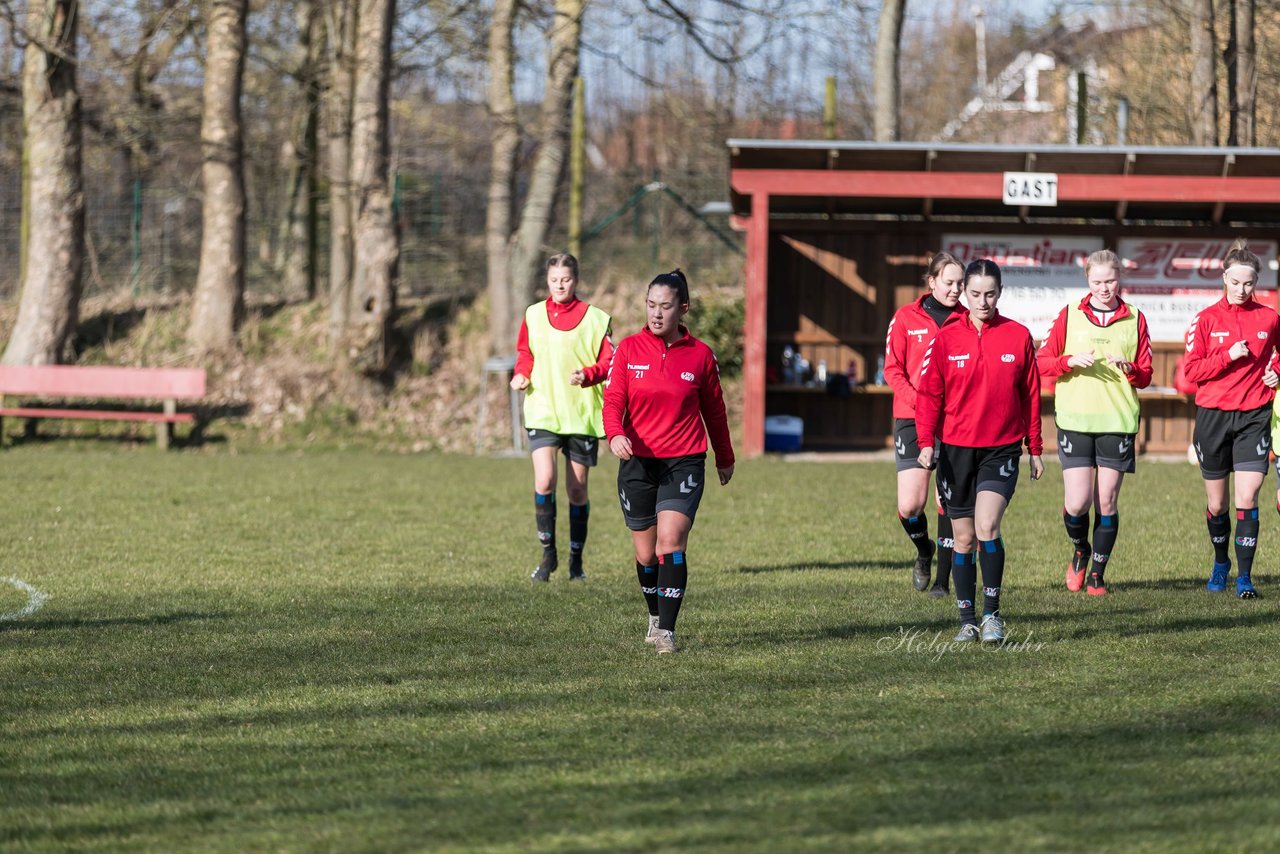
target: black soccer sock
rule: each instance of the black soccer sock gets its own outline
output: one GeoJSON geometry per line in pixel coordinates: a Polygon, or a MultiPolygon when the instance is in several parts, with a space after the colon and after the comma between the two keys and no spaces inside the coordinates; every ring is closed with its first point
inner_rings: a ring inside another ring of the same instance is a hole
{"type": "Polygon", "coordinates": [[[649,615],[653,617],[659,616],[658,575],[658,565],[646,566],[637,559],[636,564],[637,574],[641,590],[647,605],[649,615]]]}
{"type": "Polygon", "coordinates": [[[936,584],[940,584],[945,587],[950,579],[952,567],[952,557],[954,546],[953,532],[951,521],[940,506],[938,512],[938,529],[937,546],[938,546],[936,584]]]}
{"type": "Polygon", "coordinates": [[[1207,526],[1215,554],[1215,563],[1220,565],[1229,563],[1229,541],[1231,533],[1231,526],[1229,518],[1226,513],[1216,516],[1211,515],[1206,509],[1207,526]]]}
{"type": "Polygon", "coordinates": [[[1000,604],[1000,595],[1005,562],[1005,550],[1002,538],[989,541],[979,541],[979,559],[981,566],[984,593],[983,612],[984,616],[998,613],[1000,604]]]}
{"type": "Polygon", "coordinates": [[[960,612],[960,620],[962,624],[976,624],[976,618],[974,602],[976,595],[976,566],[974,562],[974,554],[955,551],[952,560],[952,577],[957,606],[960,612]]]}
{"type": "Polygon", "coordinates": [[[1101,581],[1104,577],[1106,569],[1118,535],[1119,518],[1117,513],[1109,515],[1097,514],[1093,534],[1092,574],[1096,574],[1097,579],[1101,581]]]}
{"type": "Polygon", "coordinates": [[[922,513],[906,517],[899,514],[900,523],[917,549],[920,557],[930,556],[930,543],[926,517],[922,513]]]}
{"type": "Polygon", "coordinates": [[[685,592],[687,581],[687,565],[685,553],[679,551],[659,556],[657,596],[658,600],[659,630],[674,631],[676,621],[685,592]]]}
{"type": "Polygon", "coordinates": [[[1259,512],[1257,508],[1238,509],[1235,533],[1235,551],[1237,562],[1237,576],[1243,578],[1250,578],[1252,565],[1255,556],[1260,525],[1259,520],[1259,512]]]}
{"type": "Polygon", "coordinates": [[[569,513],[570,551],[571,555],[581,556],[587,536],[590,511],[590,502],[580,505],[570,504],[569,513]]]}
{"type": "Polygon", "coordinates": [[[535,493],[535,515],[538,537],[545,551],[554,551],[556,547],[555,540],[556,514],[556,497],[554,492],[549,494],[535,493]]]}
{"type": "Polygon", "coordinates": [[[1067,534],[1077,553],[1086,553],[1090,548],[1088,540],[1089,517],[1087,512],[1080,515],[1072,515],[1064,507],[1063,516],[1064,524],[1067,534]]]}

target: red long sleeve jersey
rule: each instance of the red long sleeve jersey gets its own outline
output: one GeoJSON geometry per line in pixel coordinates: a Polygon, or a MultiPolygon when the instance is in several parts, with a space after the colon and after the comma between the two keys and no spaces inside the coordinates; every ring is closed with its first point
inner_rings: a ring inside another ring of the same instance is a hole
{"type": "MultiPolygon", "coordinates": [[[[571,331],[583,320],[588,307],[587,303],[575,297],[570,303],[562,305],[556,303],[550,297],[546,301],[546,308],[551,325],[556,329],[563,331],[571,331]]],[[[607,334],[602,341],[596,364],[582,366],[585,376],[584,386],[596,385],[606,379],[614,347],[607,334]]],[[[534,363],[534,356],[529,345],[527,323],[522,319],[516,344],[517,358],[513,373],[527,377],[531,376],[534,363]]]]}
{"type": "Polygon", "coordinates": [[[1026,327],[998,314],[979,329],[966,313],[959,322],[945,324],[928,347],[923,358],[915,418],[920,448],[933,445],[940,415],[943,423],[942,442],[965,447],[995,447],[1025,440],[1032,455],[1042,454],[1039,375],[1032,338],[1026,327]]]}
{"type": "MultiPolygon", "coordinates": [[[[1069,360],[1075,353],[1065,353],[1066,331],[1068,309],[1064,307],[1052,324],[1049,334],[1037,353],[1038,368],[1042,377],[1056,378],[1070,371],[1069,360]]],[[[1133,370],[1126,375],[1129,382],[1136,390],[1150,386],[1153,374],[1151,342],[1145,315],[1138,313],[1138,336],[1136,354],[1132,361],[1133,370]]],[[[1121,301],[1118,307],[1105,324],[1101,322],[1090,304],[1090,298],[1086,295],[1079,305],[1080,310],[1096,325],[1102,328],[1131,315],[1132,311],[1128,304],[1121,301]]]]}
{"type": "MultiPolygon", "coordinates": [[[[884,377],[893,390],[893,418],[912,419],[915,415],[921,362],[926,349],[940,328],[923,306],[927,295],[898,309],[890,323],[886,338],[884,377]]],[[[957,310],[946,319],[943,325],[951,324],[964,315],[964,308],[957,305],[957,310]]]]}
{"type": "Polygon", "coordinates": [[[1197,315],[1187,331],[1183,367],[1185,379],[1198,384],[1195,400],[1198,406],[1229,411],[1247,411],[1271,404],[1275,393],[1263,383],[1262,378],[1280,340],[1280,318],[1274,310],[1252,300],[1242,305],[1233,305],[1224,297],[1197,315]],[[1247,342],[1248,356],[1232,361],[1227,351],[1240,340],[1247,342]]]}
{"type": "Polygon", "coordinates": [[[607,440],[623,434],[631,441],[633,453],[640,456],[665,459],[706,452],[708,433],[719,469],[733,465],[734,457],[716,359],[710,348],[681,328],[681,338],[669,346],[647,328],[622,340],[613,354],[603,405],[603,422],[607,440]]]}

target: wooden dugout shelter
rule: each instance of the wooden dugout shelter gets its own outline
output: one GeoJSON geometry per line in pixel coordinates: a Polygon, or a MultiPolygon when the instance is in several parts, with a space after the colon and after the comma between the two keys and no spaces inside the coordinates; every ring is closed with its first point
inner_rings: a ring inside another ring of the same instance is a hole
{"type": "MultiPolygon", "coordinates": [[[[1259,289],[1275,305],[1275,242],[1280,234],[1280,149],[976,145],[731,139],[729,145],[732,224],[746,233],[744,367],[744,453],[752,456],[763,452],[766,414],[803,417],[806,448],[884,448],[892,441],[891,395],[886,387],[871,383],[894,311],[921,295],[928,258],[959,234],[976,247],[983,237],[1049,248],[1052,241],[1114,248],[1131,268],[1127,248],[1153,266],[1150,293],[1168,293],[1167,301],[1215,301],[1221,280],[1220,259],[1235,236],[1248,237],[1251,248],[1270,246],[1259,289]],[[848,396],[832,395],[825,388],[777,383],[773,370],[789,342],[814,366],[823,360],[833,373],[853,364],[860,382],[848,396]],[[1028,199],[1026,183],[1007,201],[1010,174],[1053,176],[1056,199],[1028,199]]],[[[1153,329],[1154,389],[1141,394],[1143,415],[1139,444],[1146,452],[1184,452],[1190,442],[1192,403],[1171,388],[1182,344],[1170,321],[1163,336],[1153,329]]],[[[1074,300],[1086,292],[1083,271],[1075,277],[1074,300]]],[[[1052,435],[1052,404],[1045,400],[1046,435],[1052,435]]],[[[1125,286],[1132,294],[1134,270],[1125,270],[1125,286]]]]}

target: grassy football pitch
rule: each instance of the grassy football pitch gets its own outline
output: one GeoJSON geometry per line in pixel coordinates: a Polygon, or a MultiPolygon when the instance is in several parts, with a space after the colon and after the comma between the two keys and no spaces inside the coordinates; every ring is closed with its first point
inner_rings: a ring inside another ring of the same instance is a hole
{"type": "MultiPolygon", "coordinates": [[[[59,443],[0,452],[6,498],[0,614],[28,605],[27,583],[49,597],[37,612],[0,622],[0,846],[8,850],[626,850],[1039,849],[1273,849],[1280,845],[1280,667],[1280,534],[1268,479],[1257,570],[1261,600],[1243,601],[1202,589],[1210,559],[1198,473],[1186,464],[1142,463],[1121,494],[1121,529],[1105,599],[1067,593],[1060,583],[1067,554],[1057,465],[1037,484],[1023,476],[1004,530],[1009,556],[1003,601],[1011,642],[1004,649],[951,647],[956,607],[911,590],[908,544],[894,515],[892,465],[745,462],[729,487],[709,486],[691,541],[689,593],[677,634],[683,652],[658,659],[643,641],[645,614],[615,496],[613,461],[595,470],[586,584],[528,582],[536,557],[528,461],[348,452],[171,454],[59,443]]],[[[564,494],[558,535],[568,541],[564,494]]]]}

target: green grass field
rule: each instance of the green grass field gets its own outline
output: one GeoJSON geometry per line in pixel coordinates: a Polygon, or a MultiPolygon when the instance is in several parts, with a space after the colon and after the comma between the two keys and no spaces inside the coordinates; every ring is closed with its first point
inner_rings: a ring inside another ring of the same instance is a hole
{"type": "MultiPolygon", "coordinates": [[[[645,614],[614,493],[612,460],[597,469],[586,584],[527,582],[536,554],[528,461],[364,453],[162,453],[58,442],[0,452],[6,499],[3,576],[18,578],[49,594],[41,611],[0,624],[0,846],[8,850],[658,850],[1009,849],[1238,850],[1280,847],[1280,739],[1275,652],[1280,645],[1280,525],[1266,513],[1256,574],[1262,598],[1248,603],[1201,587],[1210,559],[1198,473],[1186,464],[1143,464],[1122,495],[1122,528],[1104,600],[1063,590],[1060,470],[1053,464],[1040,484],[1023,479],[1004,528],[1009,555],[1004,602],[1012,643],[1006,650],[938,647],[955,633],[955,607],[911,590],[908,545],[894,516],[892,465],[744,462],[729,488],[709,487],[691,542],[689,594],[678,631],[682,654],[659,658],[642,642],[645,614]]],[[[0,585],[0,614],[22,609],[27,594],[0,585]]]]}

